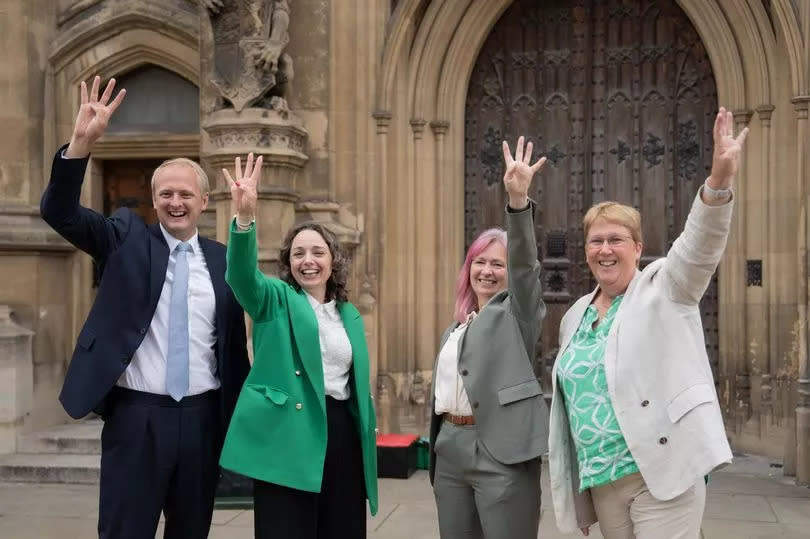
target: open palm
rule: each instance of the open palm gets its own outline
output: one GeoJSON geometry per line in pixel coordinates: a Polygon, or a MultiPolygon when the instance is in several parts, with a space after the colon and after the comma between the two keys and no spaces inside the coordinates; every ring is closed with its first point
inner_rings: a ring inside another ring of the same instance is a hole
{"type": "Polygon", "coordinates": [[[735,139],[734,134],[734,122],[732,113],[721,107],[716,117],[713,131],[714,143],[711,176],[713,185],[711,186],[716,189],[720,188],[724,189],[730,187],[739,168],[743,146],[748,133],[748,127],[744,128],[735,139]]]}
{"type": "Polygon", "coordinates": [[[104,133],[108,125],[110,118],[120,105],[126,94],[126,90],[120,90],[114,99],[110,101],[116,83],[115,79],[110,79],[103,93],[99,99],[100,76],[95,76],[88,96],[87,84],[83,80],[80,85],[81,91],[81,103],[74,126],[73,132],[67,153],[67,157],[82,157],[88,154],[93,145],[104,133]]]}
{"type": "Polygon", "coordinates": [[[510,205],[514,208],[524,207],[527,202],[528,192],[533,176],[546,163],[546,157],[541,157],[535,164],[530,165],[533,147],[533,143],[529,142],[524,151],[524,137],[520,136],[517,142],[514,158],[507,142],[502,141],[504,161],[506,168],[503,179],[504,185],[510,198],[510,205]]]}

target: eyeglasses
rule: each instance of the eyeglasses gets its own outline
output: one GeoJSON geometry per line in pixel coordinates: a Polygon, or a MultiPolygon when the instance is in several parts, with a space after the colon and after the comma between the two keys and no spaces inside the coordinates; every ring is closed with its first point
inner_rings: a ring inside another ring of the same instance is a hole
{"type": "Polygon", "coordinates": [[[600,250],[606,242],[611,248],[619,248],[632,240],[632,238],[627,236],[611,236],[606,238],[596,237],[587,240],[587,248],[593,250],[600,250]]]}

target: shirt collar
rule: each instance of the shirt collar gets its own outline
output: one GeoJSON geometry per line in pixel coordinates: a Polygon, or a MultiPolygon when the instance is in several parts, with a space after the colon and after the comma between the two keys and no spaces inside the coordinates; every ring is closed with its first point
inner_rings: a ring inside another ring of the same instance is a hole
{"type": "Polygon", "coordinates": [[[316,313],[320,312],[331,316],[332,318],[339,317],[336,307],[336,302],[334,299],[322,304],[316,299],[311,295],[308,292],[304,291],[307,299],[309,303],[313,309],[316,313]]]}
{"type": "MultiPolygon", "coordinates": [[[[161,222],[159,226],[169,248],[169,252],[173,253],[175,249],[181,242],[181,240],[175,237],[165,229],[161,222]]],[[[195,230],[194,235],[190,239],[185,242],[189,244],[192,253],[196,253],[199,252],[199,239],[198,230],[195,230]]]]}

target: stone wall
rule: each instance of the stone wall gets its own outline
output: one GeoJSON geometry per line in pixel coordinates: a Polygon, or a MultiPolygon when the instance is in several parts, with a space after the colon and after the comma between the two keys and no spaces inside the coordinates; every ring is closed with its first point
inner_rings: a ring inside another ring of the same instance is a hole
{"type": "MultiPolygon", "coordinates": [[[[265,206],[262,255],[265,269],[272,272],[282,229],[271,226],[276,213],[286,222],[310,217],[329,223],[352,247],[351,297],[364,316],[379,400],[378,408],[382,430],[423,430],[438,336],[451,317],[454,280],[464,245],[464,104],[469,76],[480,47],[511,0],[399,0],[292,0],[287,51],[294,60],[295,76],[287,90],[288,105],[306,136],[300,166],[283,203],[265,206]]],[[[783,457],[787,470],[810,482],[810,398],[807,337],[810,140],[807,109],[810,92],[810,2],[678,1],[700,34],[712,63],[720,102],[732,108],[739,125],[752,128],[738,190],[734,229],[720,273],[720,390],[729,436],[737,449],[783,457]],[[758,267],[762,270],[760,284],[751,284],[758,267]]],[[[0,42],[7,53],[0,60],[0,263],[0,304],[12,305],[20,326],[33,332],[33,398],[30,426],[65,420],[55,399],[75,337],[92,300],[90,260],[63,243],[38,218],[37,204],[55,148],[68,137],[78,104],[77,84],[97,73],[108,78],[148,62],[173,71],[200,87],[203,102],[208,90],[204,28],[198,0],[10,0],[0,12],[0,42]]],[[[102,140],[90,166],[81,201],[98,209],[102,203],[103,159],[168,157],[196,151],[205,160],[212,155],[206,131],[197,136],[150,137],[128,134],[102,140]]],[[[229,209],[222,179],[211,168],[219,202],[209,218],[211,231],[222,239],[229,209]]],[[[205,124],[207,103],[202,102],[201,124],[205,124]]]]}

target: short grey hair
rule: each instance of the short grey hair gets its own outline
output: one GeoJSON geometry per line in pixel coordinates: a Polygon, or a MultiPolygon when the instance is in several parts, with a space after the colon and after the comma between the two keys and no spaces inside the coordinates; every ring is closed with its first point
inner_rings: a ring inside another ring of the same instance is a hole
{"type": "Polygon", "coordinates": [[[160,164],[154,171],[151,178],[151,189],[154,194],[155,189],[156,179],[160,171],[175,165],[186,166],[192,169],[197,174],[201,195],[209,194],[209,180],[207,174],[198,163],[190,159],[181,157],[167,160],[160,164]]]}

